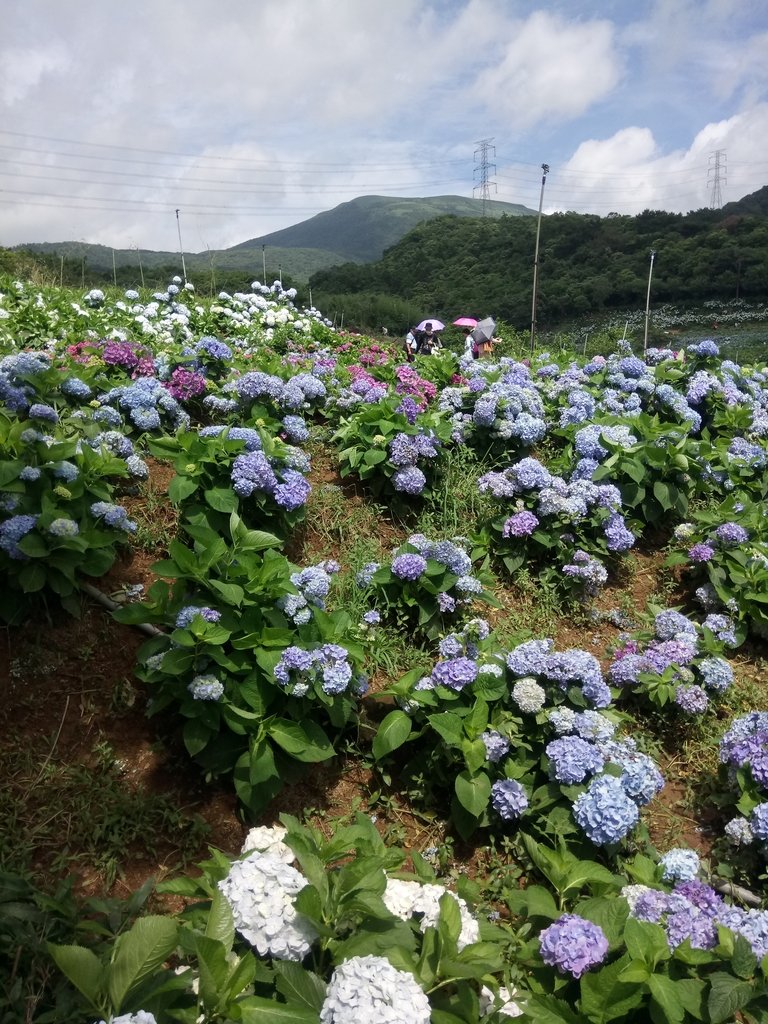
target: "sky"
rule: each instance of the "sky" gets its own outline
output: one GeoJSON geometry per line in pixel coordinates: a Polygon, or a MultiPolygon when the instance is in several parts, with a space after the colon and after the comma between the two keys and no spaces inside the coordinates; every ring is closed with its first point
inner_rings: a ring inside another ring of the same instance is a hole
{"type": "Polygon", "coordinates": [[[409,196],[453,195],[485,197],[555,212],[635,214],[645,209],[684,212],[734,201],[768,184],[768,4],[763,0],[562,0],[550,4],[509,0],[91,0],[3,0],[0,45],[0,245],[71,240],[127,248],[196,252],[226,247],[289,226],[362,195],[409,196]],[[549,167],[542,196],[542,163],[549,167]]]}

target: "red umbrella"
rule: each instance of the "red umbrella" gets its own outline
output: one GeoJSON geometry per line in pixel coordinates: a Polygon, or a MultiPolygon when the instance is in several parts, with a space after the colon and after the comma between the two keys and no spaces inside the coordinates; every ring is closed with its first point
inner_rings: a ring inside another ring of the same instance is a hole
{"type": "Polygon", "coordinates": [[[468,327],[472,328],[476,327],[478,322],[475,318],[469,317],[461,317],[451,322],[455,325],[461,327],[468,327]]]}

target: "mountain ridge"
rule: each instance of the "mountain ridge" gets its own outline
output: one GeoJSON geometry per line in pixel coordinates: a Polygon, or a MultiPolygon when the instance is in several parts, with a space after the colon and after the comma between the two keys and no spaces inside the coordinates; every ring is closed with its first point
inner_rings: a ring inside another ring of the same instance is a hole
{"type": "MultiPolygon", "coordinates": [[[[460,217],[501,216],[533,216],[536,212],[521,205],[456,196],[443,196],[427,198],[363,196],[337,206],[289,227],[218,250],[184,253],[184,261],[189,271],[242,270],[259,279],[263,276],[264,258],[268,253],[267,277],[272,279],[281,272],[305,283],[314,272],[347,262],[363,263],[375,260],[419,223],[447,214],[460,217]]],[[[149,270],[161,266],[181,267],[180,252],[137,249],[113,249],[106,245],[76,241],[26,243],[15,245],[12,249],[87,261],[90,270],[110,272],[114,266],[149,270]]]]}

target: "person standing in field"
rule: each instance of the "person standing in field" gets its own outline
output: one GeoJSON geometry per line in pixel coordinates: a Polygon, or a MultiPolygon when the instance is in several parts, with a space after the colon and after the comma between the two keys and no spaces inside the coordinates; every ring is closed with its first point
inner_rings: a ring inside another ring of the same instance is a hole
{"type": "Polygon", "coordinates": [[[409,328],[405,340],[405,344],[406,358],[408,362],[412,362],[418,347],[416,328],[409,328]]]}
{"type": "Polygon", "coordinates": [[[426,322],[421,338],[418,340],[417,354],[426,355],[430,355],[440,347],[438,339],[431,322],[426,322]]]}

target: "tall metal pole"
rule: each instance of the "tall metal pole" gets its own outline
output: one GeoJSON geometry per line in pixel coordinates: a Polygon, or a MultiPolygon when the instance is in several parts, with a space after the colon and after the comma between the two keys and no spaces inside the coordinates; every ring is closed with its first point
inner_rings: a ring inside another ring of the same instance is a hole
{"type": "Polygon", "coordinates": [[[530,335],[530,352],[533,356],[535,344],[536,322],[537,293],[540,233],[543,204],[543,199],[546,176],[549,171],[549,165],[542,164],[542,174],[540,198],[538,213],[535,246],[532,304],[531,326],[530,335]]]}
{"type": "Polygon", "coordinates": [[[116,267],[115,252],[114,248],[112,248],[112,253],[113,275],[113,280],[115,288],[117,287],[116,267]]]}
{"type": "Polygon", "coordinates": [[[266,285],[266,265],[265,246],[263,243],[262,248],[263,272],[263,284],[266,285]]]}
{"type": "Polygon", "coordinates": [[[138,244],[136,247],[138,263],[140,272],[141,287],[144,288],[145,284],[143,268],[141,260],[141,253],[138,244]]]}
{"type": "Polygon", "coordinates": [[[184,254],[180,224],[179,209],[175,209],[178,233],[182,267],[184,283],[187,284],[187,279],[184,254]]]}
{"type": "Polygon", "coordinates": [[[643,351],[643,358],[645,359],[647,348],[649,325],[649,320],[650,298],[653,268],[656,251],[653,249],[650,250],[650,261],[646,302],[643,351]]]}

